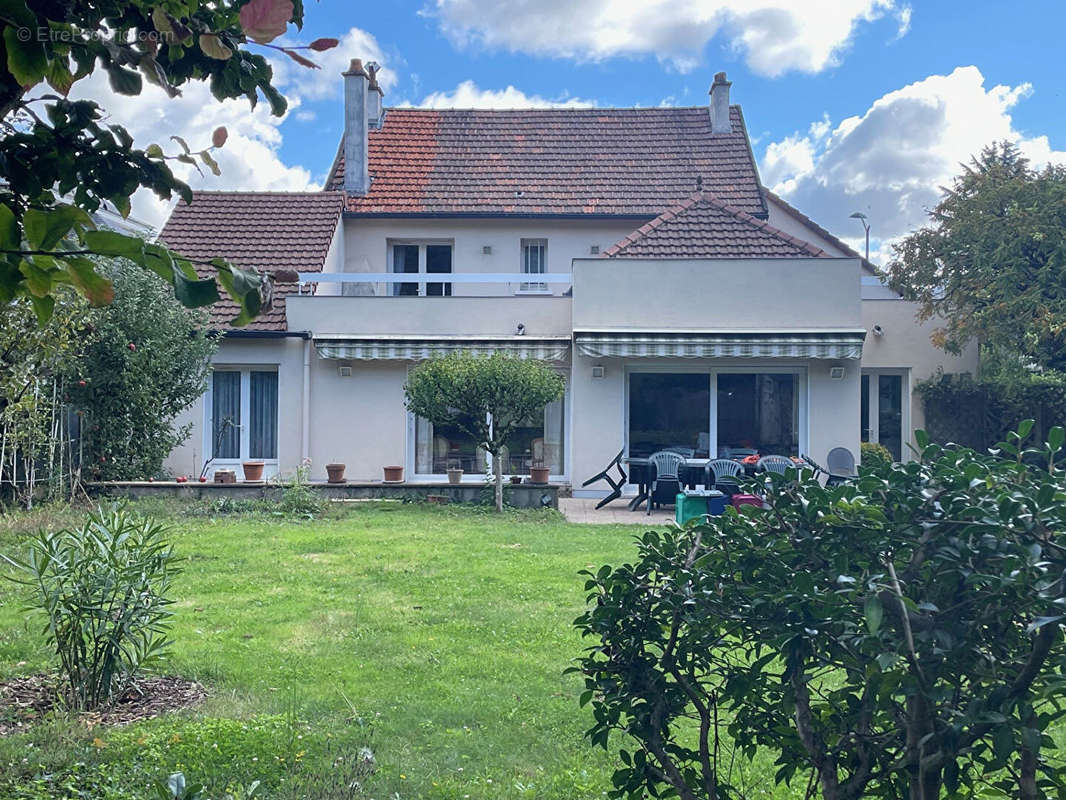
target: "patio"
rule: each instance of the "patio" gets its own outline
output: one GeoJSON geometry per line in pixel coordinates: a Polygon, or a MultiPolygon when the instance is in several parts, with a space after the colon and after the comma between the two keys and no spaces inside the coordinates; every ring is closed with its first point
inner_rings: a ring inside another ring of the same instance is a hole
{"type": "Polygon", "coordinates": [[[654,509],[650,516],[642,509],[637,513],[628,510],[629,497],[623,497],[600,509],[596,510],[597,498],[559,498],[557,506],[568,522],[582,524],[612,524],[639,525],[647,527],[660,527],[666,524],[673,524],[675,513],[673,506],[654,509]]]}

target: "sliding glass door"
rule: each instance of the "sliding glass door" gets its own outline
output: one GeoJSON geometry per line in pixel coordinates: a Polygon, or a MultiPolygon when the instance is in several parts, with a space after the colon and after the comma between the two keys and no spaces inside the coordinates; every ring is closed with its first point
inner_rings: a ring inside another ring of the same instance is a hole
{"type": "Polygon", "coordinates": [[[627,446],[630,457],[646,457],[657,451],[670,450],[692,458],[734,458],[749,455],[800,455],[806,428],[806,372],[803,368],[751,370],[724,368],[719,370],[674,372],[632,369],[628,374],[627,446]]]}

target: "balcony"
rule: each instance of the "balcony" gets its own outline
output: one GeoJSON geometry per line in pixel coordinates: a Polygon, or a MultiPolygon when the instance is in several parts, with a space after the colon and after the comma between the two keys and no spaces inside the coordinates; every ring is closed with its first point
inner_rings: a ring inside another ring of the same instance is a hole
{"type": "MultiPolygon", "coordinates": [[[[401,273],[299,273],[305,285],[317,284],[319,293],[291,295],[286,299],[288,326],[290,330],[307,330],[317,337],[514,337],[569,337],[571,332],[571,298],[540,291],[523,292],[520,287],[532,277],[520,274],[454,273],[413,276],[401,273]],[[321,293],[327,287],[350,286],[387,286],[413,283],[412,276],[430,285],[469,289],[483,283],[496,294],[454,293],[450,296],[396,296],[386,292],[370,295],[339,295],[321,293]]],[[[536,283],[547,285],[569,285],[573,277],[567,273],[548,273],[535,275],[536,283]]]]}

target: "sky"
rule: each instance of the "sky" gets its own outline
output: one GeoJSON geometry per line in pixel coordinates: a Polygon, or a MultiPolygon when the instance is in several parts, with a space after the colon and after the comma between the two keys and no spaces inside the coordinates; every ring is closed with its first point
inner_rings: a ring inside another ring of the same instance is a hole
{"type": "MultiPolygon", "coordinates": [[[[885,263],[893,242],[920,225],[961,163],[992,141],[1013,140],[1035,164],[1066,163],[1066,75],[1059,38],[1066,27],[1066,4],[1059,0],[1015,0],[1012,4],[942,0],[435,0],[307,1],[303,31],[291,27],[286,41],[303,44],[321,36],[341,39],[340,48],[314,56],[322,69],[309,71],[273,51],[260,48],[275,64],[275,80],[291,103],[284,118],[272,118],[264,101],[252,112],[246,100],[215,103],[205,85],[191,85],[174,101],[152,86],[139,99],[112,96],[100,71],[79,84],[77,94],[95,98],[143,145],[182,135],[194,149],[208,145],[213,128],[226,124],[231,137],[218,155],[222,176],[201,176],[179,164],[193,188],[265,190],[320,189],[340,139],[343,116],[340,74],[353,56],[381,63],[386,106],[510,108],[553,105],[621,106],[706,105],[713,73],[725,70],[732,83],[732,101],[741,104],[764,184],[861,251],[862,227],[848,215],[859,210],[870,219],[872,260],[885,263]]],[[[134,215],[155,226],[164,222],[169,206],[150,195],[135,199],[134,215]]]]}

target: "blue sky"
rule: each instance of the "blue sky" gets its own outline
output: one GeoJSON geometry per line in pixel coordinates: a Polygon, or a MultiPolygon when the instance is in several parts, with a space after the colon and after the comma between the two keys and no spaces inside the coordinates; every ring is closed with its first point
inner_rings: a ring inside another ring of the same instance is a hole
{"type": "MultiPolygon", "coordinates": [[[[340,72],[350,57],[374,58],[385,66],[386,104],[519,107],[564,102],[608,106],[703,105],[713,73],[725,69],[733,83],[733,99],[743,107],[765,183],[835,232],[859,241],[849,210],[866,209],[874,227],[874,254],[885,257],[890,242],[922,222],[923,210],[936,200],[936,186],[949,179],[959,161],[990,140],[1010,137],[1037,163],[1066,161],[1063,102],[1066,79],[1059,40],[1066,25],[1066,4],[1049,0],[1021,0],[1009,5],[989,2],[906,2],[899,0],[425,0],[421,2],[321,2],[306,2],[306,25],[288,39],[306,42],[323,35],[342,38],[342,47],[318,58],[324,69],[312,73],[285,62],[278,65],[278,80],[294,102],[290,114],[281,122],[230,104],[218,109],[193,92],[176,103],[158,99],[156,115],[125,118],[121,105],[114,112],[140,138],[173,132],[196,137],[217,123],[229,125],[232,135],[222,159],[223,176],[201,182],[212,188],[298,189],[317,185],[332,160],[341,131],[340,72]]],[[[137,211],[154,222],[165,215],[165,208],[145,203],[137,211]]]]}

